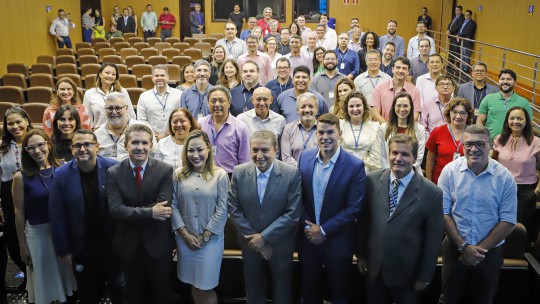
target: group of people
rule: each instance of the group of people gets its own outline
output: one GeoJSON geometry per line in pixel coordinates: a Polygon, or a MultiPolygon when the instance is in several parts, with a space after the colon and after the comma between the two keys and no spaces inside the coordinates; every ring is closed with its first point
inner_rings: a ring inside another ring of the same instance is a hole
{"type": "Polygon", "coordinates": [[[216,43],[211,62],[202,59],[181,68],[181,79],[176,88],[170,87],[167,66],[152,67],[153,88],[140,95],[135,112],[128,93],[120,84],[117,65],[103,62],[93,88],[86,91],[83,101],[78,100],[76,84],[66,78],[58,79],[55,95],[43,118],[43,130],[32,130],[29,116],[19,107],[5,112],[1,154],[1,190],[6,242],[13,260],[22,271],[29,265],[27,286],[38,303],[63,300],[74,291],[73,272],[76,278],[79,298],[85,303],[96,303],[105,282],[113,303],[172,303],[171,254],[176,241],[179,280],[191,285],[195,303],[218,303],[214,288],[218,285],[227,219],[235,226],[242,251],[247,303],[265,303],[267,286],[271,283],[274,302],[291,303],[293,252],[299,251],[301,295],[304,303],[321,303],[325,288],[332,303],[348,303],[351,298],[351,263],[355,254],[359,271],[366,274],[368,303],[416,303],[431,281],[442,243],[443,271],[442,303],[461,303],[464,296],[472,296],[477,303],[491,303],[497,287],[497,277],[502,264],[501,245],[519,220],[534,235],[533,211],[538,191],[536,169],[540,167],[540,141],[533,135],[529,102],[514,92],[517,76],[512,70],[500,70],[498,88],[486,83],[487,66],[479,62],[472,66],[473,81],[459,86],[445,72],[442,56],[434,52],[423,20],[417,25],[418,37],[411,38],[406,57],[403,39],[396,35],[397,21],[388,21],[388,35],[380,37],[374,32],[361,33],[358,19],[352,19],[351,31],[338,34],[328,26],[328,16],[323,13],[314,32],[307,27],[303,15],[292,26],[280,28],[267,7],[261,20],[248,19],[248,28],[237,37],[239,25],[231,20],[225,24],[225,37],[216,43]],[[42,276],[54,268],[55,280],[42,276]],[[271,281],[266,283],[266,269],[270,270],[271,281]]]}

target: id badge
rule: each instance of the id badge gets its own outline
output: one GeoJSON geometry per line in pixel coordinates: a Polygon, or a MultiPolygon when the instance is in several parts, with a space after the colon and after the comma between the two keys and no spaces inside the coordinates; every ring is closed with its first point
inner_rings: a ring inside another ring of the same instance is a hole
{"type": "Polygon", "coordinates": [[[329,99],[333,99],[334,97],[334,92],[331,91],[328,93],[329,99]]]}
{"type": "Polygon", "coordinates": [[[461,154],[459,153],[454,153],[453,156],[453,160],[455,160],[459,158],[460,156],[461,158],[461,154]]]}
{"type": "Polygon", "coordinates": [[[117,156],[117,144],[114,144],[112,147],[112,151],[111,156],[112,158],[116,158],[117,156]]]}
{"type": "Polygon", "coordinates": [[[265,36],[268,35],[268,29],[265,29],[265,36]]]}
{"type": "Polygon", "coordinates": [[[197,121],[198,121],[205,116],[202,115],[202,113],[199,113],[197,116],[197,121]]]}
{"type": "Polygon", "coordinates": [[[340,69],[345,69],[345,64],[343,61],[340,65],[340,69]]]}
{"type": "Polygon", "coordinates": [[[217,146],[216,145],[212,145],[212,152],[214,156],[215,157],[217,153],[217,146]]]}

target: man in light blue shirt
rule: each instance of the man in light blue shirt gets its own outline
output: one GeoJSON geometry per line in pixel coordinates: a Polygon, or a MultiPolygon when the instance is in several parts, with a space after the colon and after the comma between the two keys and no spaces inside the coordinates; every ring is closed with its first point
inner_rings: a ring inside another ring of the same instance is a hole
{"type": "Polygon", "coordinates": [[[248,36],[252,35],[252,31],[255,26],[257,25],[257,21],[256,17],[250,17],[248,20],[248,29],[244,30],[240,33],[240,39],[246,41],[248,36]]]}
{"type": "Polygon", "coordinates": [[[462,141],[465,157],[461,157],[447,165],[442,171],[438,184],[443,191],[443,209],[445,221],[446,238],[443,243],[442,250],[443,263],[442,278],[443,284],[441,300],[446,304],[463,303],[463,290],[470,288],[474,290],[470,295],[472,303],[492,303],[496,292],[499,272],[503,261],[501,245],[514,228],[516,222],[517,202],[517,186],[511,173],[499,163],[489,158],[490,142],[490,132],[486,127],[479,125],[471,125],[465,129],[462,141]]]}
{"type": "Polygon", "coordinates": [[[208,103],[207,93],[210,88],[212,88],[208,81],[210,74],[210,65],[205,59],[200,59],[194,65],[196,81],[192,87],[186,89],[182,94],[180,102],[180,107],[188,109],[197,120],[209,114],[210,114],[208,103]]]}
{"type": "Polygon", "coordinates": [[[397,21],[393,20],[389,20],[387,24],[387,28],[388,34],[380,37],[379,40],[379,50],[382,51],[382,49],[386,44],[388,42],[393,42],[395,45],[395,50],[394,59],[400,57],[404,56],[405,52],[405,48],[404,39],[396,34],[397,25],[397,21]]]}

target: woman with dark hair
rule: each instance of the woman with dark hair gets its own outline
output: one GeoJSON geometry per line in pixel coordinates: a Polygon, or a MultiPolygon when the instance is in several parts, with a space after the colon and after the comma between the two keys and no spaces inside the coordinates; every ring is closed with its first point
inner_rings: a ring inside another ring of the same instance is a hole
{"type": "Polygon", "coordinates": [[[137,119],[127,90],[120,85],[118,67],[112,63],[105,62],[101,66],[96,75],[96,79],[94,85],[94,87],[86,91],[83,99],[83,103],[87,110],[92,120],[92,127],[94,130],[106,124],[105,102],[106,96],[112,92],[119,92],[124,96],[124,100],[128,107],[128,114],[131,119],[137,119]]]}
{"type": "Polygon", "coordinates": [[[237,61],[231,58],[229,58],[224,61],[219,74],[217,84],[225,87],[229,89],[229,90],[241,84],[241,80],[240,69],[237,61]]]}
{"type": "Polygon", "coordinates": [[[134,19],[135,25],[135,34],[138,34],[138,25],[139,25],[138,21],[138,17],[136,13],[134,11],[132,7],[133,6],[127,6],[128,11],[130,16],[134,19]]]}
{"type": "Polygon", "coordinates": [[[225,49],[226,48],[222,45],[216,45],[213,51],[212,61],[210,63],[211,72],[210,74],[209,83],[212,85],[216,85],[218,78],[219,71],[220,71],[223,65],[223,64],[227,57],[225,49]]]}
{"type": "Polygon", "coordinates": [[[72,137],[75,131],[81,129],[81,122],[76,108],[71,105],[64,105],[59,108],[54,117],[53,124],[52,142],[58,159],[65,162],[70,161],[73,157],[70,146],[72,137]]]}
{"type": "Polygon", "coordinates": [[[81,123],[81,127],[85,129],[92,129],[91,117],[86,108],[80,101],[76,85],[70,78],[62,77],[56,82],[56,94],[53,95],[50,102],[50,106],[45,109],[43,116],[43,129],[48,136],[51,136],[53,131],[53,119],[57,110],[64,105],[72,105],[77,111],[79,115],[81,123]]]}
{"type": "Polygon", "coordinates": [[[336,84],[334,88],[334,96],[337,96],[334,99],[334,105],[331,107],[329,112],[335,115],[340,119],[344,119],[347,109],[344,105],[345,100],[350,93],[355,91],[355,86],[352,80],[348,78],[341,78],[336,84]]]}
{"type": "Polygon", "coordinates": [[[105,38],[106,34],[105,29],[105,20],[101,14],[101,13],[100,9],[96,8],[94,11],[94,25],[93,38],[105,38]]]}
{"type": "Polygon", "coordinates": [[[346,151],[363,160],[365,164],[366,172],[371,172],[380,169],[380,154],[375,154],[380,150],[372,148],[378,144],[377,136],[380,125],[379,123],[371,120],[370,106],[361,92],[353,92],[346,95],[344,99],[344,118],[340,120],[340,128],[342,131],[342,136],[341,147],[346,151]]]}
{"type": "MultiPolygon", "coordinates": [[[[365,57],[368,51],[373,49],[378,50],[379,48],[379,36],[374,32],[369,32],[365,33],[361,38],[361,50],[357,52],[359,57],[360,63],[360,73],[367,71],[367,65],[365,59],[365,57]]],[[[382,58],[382,54],[381,54],[381,58],[382,58]]]]}
{"type": "Polygon", "coordinates": [[[68,296],[72,296],[76,286],[71,266],[60,261],[56,254],[53,244],[49,221],[48,203],[50,190],[53,186],[54,172],[59,165],[50,139],[41,129],[29,130],[22,143],[23,148],[21,158],[22,171],[14,174],[12,192],[15,210],[17,233],[19,241],[21,257],[28,266],[27,271],[28,278],[27,282],[28,298],[30,303],[45,304],[54,301],[66,302],[68,296]]]}
{"type": "Polygon", "coordinates": [[[318,47],[314,49],[314,53],[312,61],[313,65],[313,77],[314,77],[322,73],[324,70],[323,60],[326,49],[322,47],[318,47]]]}
{"type": "Polygon", "coordinates": [[[82,30],[83,42],[91,42],[92,40],[92,35],[95,24],[94,25],[94,20],[91,15],[92,11],[92,7],[87,7],[84,11],[83,16],[82,14],[81,24],[82,30]]]}
{"type": "Polygon", "coordinates": [[[114,24],[116,27],[118,19],[121,18],[122,15],[118,6],[115,6],[113,9],[113,11],[111,17],[111,24],[114,24]]]}
{"type": "Polygon", "coordinates": [[[200,127],[191,113],[185,108],[178,108],[171,113],[168,120],[169,121],[168,136],[158,141],[158,148],[154,156],[155,158],[164,162],[170,165],[175,169],[182,167],[182,159],[181,157],[184,146],[184,142],[190,132],[194,130],[199,130],[200,127]]]}
{"type": "MultiPolygon", "coordinates": [[[[26,274],[26,266],[21,258],[16,228],[15,221],[15,214],[11,189],[14,174],[22,169],[21,162],[21,158],[22,142],[28,131],[32,129],[31,120],[26,112],[21,107],[17,106],[11,108],[6,111],[3,119],[3,129],[2,140],[0,144],[0,178],[1,182],[0,191],[0,201],[1,205],[0,214],[3,219],[3,238],[12,261],[22,272],[26,274]]],[[[7,259],[0,261],[0,270],[1,284],[0,289],[5,289],[5,280],[7,259]]],[[[26,275],[23,283],[19,286],[19,290],[24,290],[26,283],[26,275]]],[[[0,248],[4,253],[6,248],[0,248]]]]}
{"type": "Polygon", "coordinates": [[[430,179],[433,183],[437,184],[439,176],[445,166],[452,161],[457,158],[464,155],[461,139],[465,128],[473,122],[474,113],[474,109],[469,101],[463,98],[455,98],[449,101],[448,105],[444,111],[444,119],[447,124],[434,128],[427,142],[426,147],[428,151],[426,161],[426,178],[430,179]]]}
{"type": "MultiPolygon", "coordinates": [[[[302,33],[301,29],[297,23],[295,22],[293,22],[289,25],[290,37],[292,37],[296,35],[302,37],[302,33]]],[[[305,45],[306,43],[307,42],[302,39],[302,44],[305,45]]]]}
{"type": "Polygon", "coordinates": [[[399,133],[410,135],[415,140],[418,142],[418,151],[417,160],[414,166],[416,171],[420,174],[422,174],[421,166],[424,155],[425,145],[425,131],[422,125],[414,121],[414,106],[412,98],[408,93],[401,92],[394,97],[389,117],[387,122],[381,125],[378,133],[377,144],[373,147],[380,150],[375,152],[381,154],[381,169],[389,168],[388,153],[388,142],[390,138],[399,133]]]}
{"type": "Polygon", "coordinates": [[[523,223],[527,231],[529,243],[535,241],[538,231],[538,225],[536,225],[534,220],[537,197],[540,196],[540,189],[538,186],[537,171],[540,170],[540,139],[533,134],[531,118],[526,110],[523,107],[517,106],[511,108],[507,113],[503,125],[503,129],[500,135],[497,135],[494,139],[493,151],[491,157],[498,161],[508,169],[512,174],[518,187],[517,196],[518,203],[517,210],[517,221],[523,223]]]}
{"type": "Polygon", "coordinates": [[[190,284],[194,302],[198,304],[218,304],[218,299],[213,289],[219,284],[219,276],[224,247],[224,229],[227,219],[227,196],[229,185],[228,175],[224,170],[214,165],[212,148],[207,134],[202,129],[190,132],[185,142],[186,146],[182,153],[182,167],[176,170],[174,176],[174,192],[172,202],[171,224],[176,237],[176,242],[178,250],[178,279],[185,283],[190,284]]]}
{"type": "Polygon", "coordinates": [[[177,87],[176,88],[181,91],[183,91],[188,88],[194,85],[195,81],[195,77],[193,64],[190,63],[185,65],[180,69],[180,75],[177,87]]]}
{"type": "Polygon", "coordinates": [[[276,76],[277,74],[276,68],[277,60],[282,57],[285,57],[279,53],[278,52],[279,45],[277,39],[274,37],[270,37],[265,41],[264,46],[264,52],[269,56],[273,75],[276,76]]]}

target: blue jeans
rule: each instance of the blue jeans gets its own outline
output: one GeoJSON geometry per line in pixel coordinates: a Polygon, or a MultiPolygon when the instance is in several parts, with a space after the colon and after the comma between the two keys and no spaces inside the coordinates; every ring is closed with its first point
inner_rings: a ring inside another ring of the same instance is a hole
{"type": "Polygon", "coordinates": [[[470,55],[471,57],[471,51],[472,45],[471,47],[461,46],[461,59],[462,61],[461,66],[461,70],[468,73],[471,60],[470,55]]]}
{"type": "Polygon", "coordinates": [[[73,48],[71,40],[69,36],[64,36],[66,37],[60,37],[64,40],[63,41],[57,40],[58,49],[59,48],[64,48],[64,45],[67,48],[73,48]]]}

